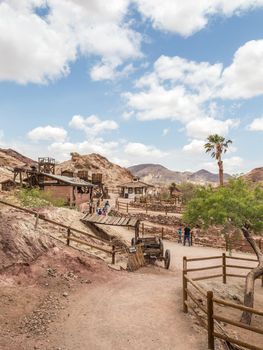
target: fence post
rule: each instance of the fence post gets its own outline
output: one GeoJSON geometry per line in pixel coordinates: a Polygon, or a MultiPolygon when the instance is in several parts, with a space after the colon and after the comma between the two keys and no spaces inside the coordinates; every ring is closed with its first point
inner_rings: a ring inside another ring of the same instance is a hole
{"type": "Polygon", "coordinates": [[[223,279],[223,284],[226,284],[226,255],[224,252],[222,255],[222,271],[223,277],[222,275],[223,279]]]}
{"type": "Polygon", "coordinates": [[[186,303],[187,301],[187,281],[186,277],[187,273],[187,258],[185,257],[183,257],[183,311],[184,313],[188,313],[188,307],[186,303]]]}
{"type": "Polygon", "coordinates": [[[168,213],[166,205],[165,208],[165,214],[167,217],[167,211],[168,213]]]}
{"type": "Polygon", "coordinates": [[[145,206],[146,214],[148,213],[147,202],[146,202],[145,206]]]}
{"type": "Polygon", "coordinates": [[[162,234],[162,239],[164,239],[164,227],[162,227],[162,231],[161,236],[162,234]]]}
{"type": "Polygon", "coordinates": [[[67,243],[66,243],[69,247],[70,243],[70,239],[71,231],[69,227],[67,230],[67,243]]]}
{"type": "Polygon", "coordinates": [[[115,254],[116,254],[115,250],[115,246],[113,244],[112,246],[112,264],[115,264],[115,254]]]}
{"type": "Polygon", "coordinates": [[[126,206],[126,210],[128,214],[129,211],[129,204],[127,203],[126,206]]]}
{"type": "Polygon", "coordinates": [[[144,223],[142,223],[142,236],[144,236],[144,223]]]}
{"type": "Polygon", "coordinates": [[[38,213],[34,216],[36,216],[36,219],[34,227],[35,231],[37,228],[37,227],[39,219],[39,213],[38,213]]]}
{"type": "Polygon", "coordinates": [[[208,291],[207,294],[207,320],[208,342],[208,348],[209,350],[213,350],[215,349],[214,342],[214,328],[213,309],[213,293],[212,291],[208,291]]]}

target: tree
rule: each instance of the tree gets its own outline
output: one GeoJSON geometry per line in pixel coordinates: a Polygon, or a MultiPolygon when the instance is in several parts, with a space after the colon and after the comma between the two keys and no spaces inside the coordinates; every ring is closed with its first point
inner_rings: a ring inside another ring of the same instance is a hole
{"type": "MultiPolygon", "coordinates": [[[[258,262],[258,266],[254,268],[247,274],[246,279],[244,298],[244,306],[253,307],[254,303],[254,283],[257,278],[263,274],[263,255],[254,238],[254,234],[262,234],[263,226],[263,190],[259,187],[253,187],[241,179],[233,179],[225,187],[211,188],[201,188],[196,191],[196,196],[188,204],[184,216],[184,221],[192,225],[200,225],[204,227],[211,225],[221,225],[225,227],[228,225],[240,229],[243,235],[250,245],[257,256],[258,262]]],[[[241,321],[250,325],[252,314],[247,312],[243,312],[241,321]]]]}
{"type": "Polygon", "coordinates": [[[182,194],[182,200],[183,204],[185,204],[189,202],[192,198],[194,198],[196,190],[201,186],[197,185],[196,185],[190,182],[185,182],[180,184],[179,183],[178,187],[182,194]]]}
{"type": "Polygon", "coordinates": [[[204,146],[206,153],[211,153],[211,157],[216,159],[219,169],[219,182],[221,186],[222,186],[224,182],[223,167],[222,154],[227,152],[227,151],[229,144],[233,144],[231,140],[227,140],[223,137],[218,135],[219,134],[208,135],[207,141],[208,141],[204,146]]]}
{"type": "Polygon", "coordinates": [[[177,188],[176,184],[173,182],[172,182],[169,187],[170,197],[172,197],[172,195],[173,191],[177,188]]]}

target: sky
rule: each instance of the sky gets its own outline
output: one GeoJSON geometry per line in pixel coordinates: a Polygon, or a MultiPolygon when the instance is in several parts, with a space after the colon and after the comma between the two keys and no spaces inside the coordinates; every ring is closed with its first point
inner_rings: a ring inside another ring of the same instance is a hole
{"type": "Polygon", "coordinates": [[[263,114],[263,0],[89,0],[0,0],[0,147],[14,149],[32,158],[51,156],[58,161],[69,159],[71,151],[86,154],[95,152],[122,166],[127,166],[144,163],[156,163],[178,171],[195,171],[203,168],[216,172],[217,164],[204,150],[204,144],[208,135],[217,133],[234,142],[224,157],[225,172],[239,174],[263,165],[262,156],[263,114]]]}

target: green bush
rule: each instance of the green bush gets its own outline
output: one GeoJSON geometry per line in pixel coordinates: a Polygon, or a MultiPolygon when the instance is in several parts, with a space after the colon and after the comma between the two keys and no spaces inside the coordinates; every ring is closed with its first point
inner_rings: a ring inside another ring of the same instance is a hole
{"type": "Polygon", "coordinates": [[[32,188],[34,189],[21,189],[18,193],[17,195],[23,206],[30,207],[43,207],[52,206],[61,207],[65,205],[65,200],[61,198],[54,198],[53,194],[50,192],[44,192],[37,188],[32,188]]]}

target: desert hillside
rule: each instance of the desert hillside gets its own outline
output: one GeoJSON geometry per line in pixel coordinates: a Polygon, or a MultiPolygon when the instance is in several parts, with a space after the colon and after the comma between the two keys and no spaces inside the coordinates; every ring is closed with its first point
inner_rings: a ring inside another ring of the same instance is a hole
{"type": "Polygon", "coordinates": [[[12,171],[14,167],[19,166],[29,165],[35,163],[33,160],[11,149],[1,149],[0,147],[0,181],[13,178],[13,174],[12,171]]]}
{"type": "Polygon", "coordinates": [[[81,155],[77,153],[72,153],[70,160],[57,164],[56,171],[59,175],[63,171],[67,170],[71,171],[84,170],[89,170],[90,174],[95,173],[102,173],[103,177],[103,181],[106,186],[110,187],[114,187],[119,184],[130,181],[133,177],[130,171],[122,167],[111,162],[106,158],[98,154],[94,153],[86,155],[81,155]]]}
{"type": "MultiPolygon", "coordinates": [[[[193,173],[186,171],[183,172],[170,170],[163,166],[158,164],[139,164],[141,165],[136,165],[128,168],[134,176],[140,177],[143,181],[148,182],[154,184],[168,184],[172,182],[179,183],[189,181],[193,183],[200,184],[210,183],[213,184],[218,182],[218,175],[203,169],[193,173]]],[[[224,174],[225,180],[229,179],[231,176],[228,174],[224,174]]]]}
{"type": "Polygon", "coordinates": [[[252,170],[248,173],[243,176],[243,178],[249,181],[254,182],[263,182],[263,167],[259,167],[252,170]]]}

